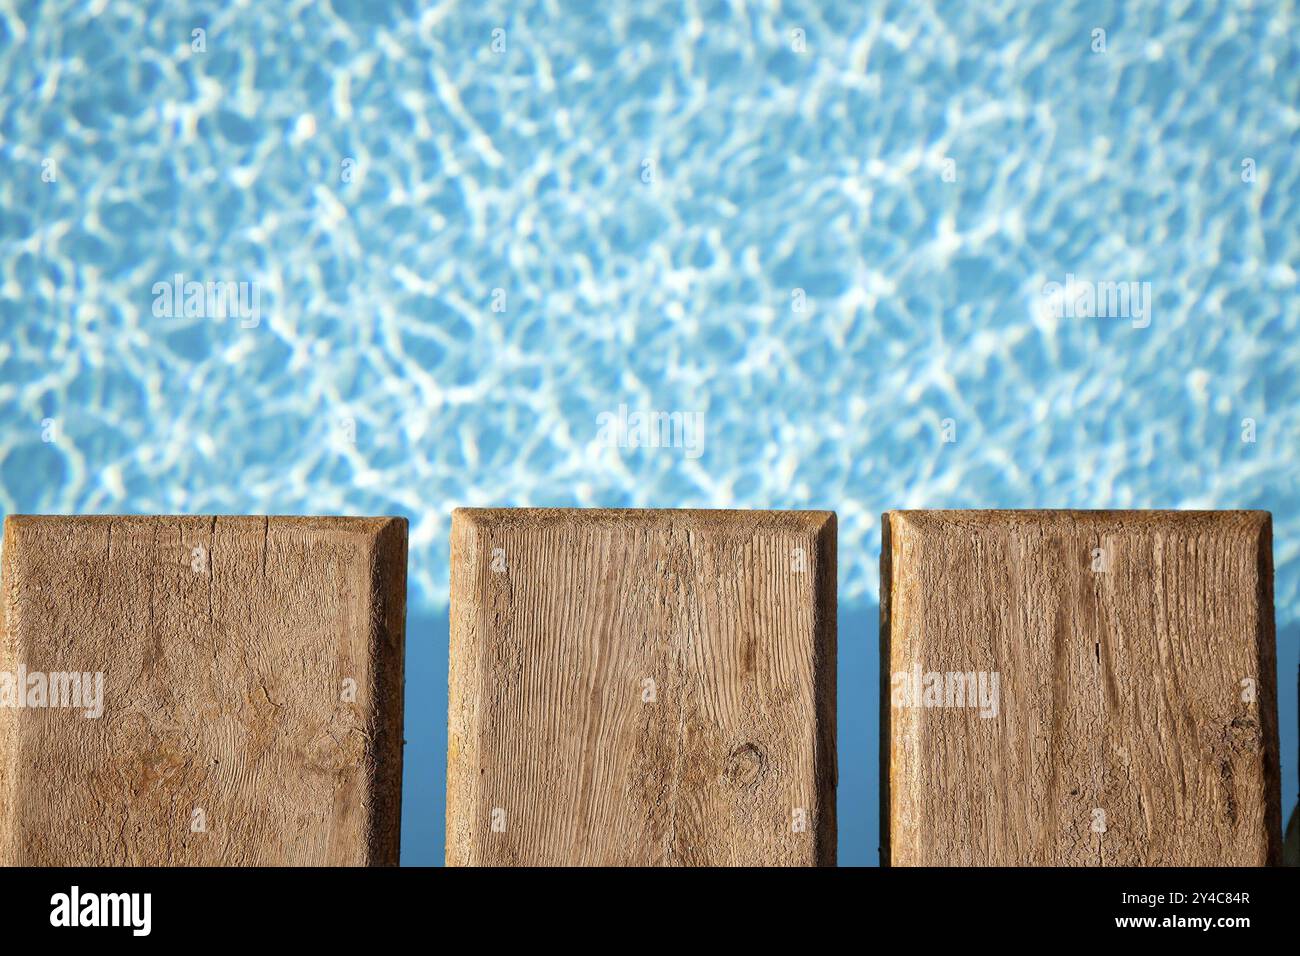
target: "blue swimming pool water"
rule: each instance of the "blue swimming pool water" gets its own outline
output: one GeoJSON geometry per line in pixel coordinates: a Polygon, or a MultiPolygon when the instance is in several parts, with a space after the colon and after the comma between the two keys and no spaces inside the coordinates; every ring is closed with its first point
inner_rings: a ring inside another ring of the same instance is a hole
{"type": "Polygon", "coordinates": [[[1300,626],[1300,245],[1300,17],[1294,2],[992,3],[365,3],[98,2],[0,6],[0,512],[400,513],[412,518],[412,639],[405,861],[440,859],[448,526],[454,505],[833,507],[840,518],[842,861],[875,860],[874,613],[880,512],[891,507],[1267,508],[1274,513],[1286,806],[1295,805],[1295,682],[1300,626]],[[600,428],[623,407],[701,424],[648,448],[600,428]],[[187,316],[185,283],[234,283],[235,304],[196,299],[187,316]],[[1078,314],[1087,290],[1103,292],[1098,315],[1078,314]]]}

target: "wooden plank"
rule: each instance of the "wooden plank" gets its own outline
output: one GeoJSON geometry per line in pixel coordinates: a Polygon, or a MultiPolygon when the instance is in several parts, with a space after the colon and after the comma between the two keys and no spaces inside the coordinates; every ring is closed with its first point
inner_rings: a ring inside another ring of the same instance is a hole
{"type": "Polygon", "coordinates": [[[882,564],[882,717],[884,861],[899,865],[1265,865],[1279,862],[1281,833],[1270,518],[1266,512],[903,511],[885,515],[882,564]],[[980,707],[949,674],[959,674],[983,675],[987,701],[993,701],[993,675],[999,675],[996,705],[980,707]],[[917,668],[924,686],[944,688],[943,696],[915,694],[917,668]]]}
{"type": "Polygon", "coordinates": [[[86,689],[102,674],[102,707],[30,706],[0,708],[0,863],[12,865],[371,865],[398,863],[406,545],[406,519],[214,517],[21,517],[5,521],[0,669],[14,679],[22,668],[29,692],[58,673],[82,673],[86,689]]]}
{"type": "Polygon", "coordinates": [[[446,860],[451,865],[833,865],[835,860],[835,698],[836,578],[835,517],[831,512],[539,510],[460,510],[453,515],[451,648],[446,860]]]}

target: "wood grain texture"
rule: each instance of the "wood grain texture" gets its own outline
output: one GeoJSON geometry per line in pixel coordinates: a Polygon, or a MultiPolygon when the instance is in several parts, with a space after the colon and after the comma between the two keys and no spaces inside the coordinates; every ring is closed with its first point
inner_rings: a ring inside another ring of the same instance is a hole
{"type": "Polygon", "coordinates": [[[835,516],[829,512],[532,510],[461,510],[452,517],[452,602],[446,859],[449,865],[829,865],[835,862],[835,695],[836,581],[835,516]]]}
{"type": "Polygon", "coordinates": [[[0,863],[20,865],[377,865],[398,863],[401,776],[406,545],[406,519],[214,517],[9,517],[4,528],[0,671],[103,673],[103,713],[97,720],[69,708],[0,708],[0,863]]]}
{"type": "Polygon", "coordinates": [[[1268,865],[1279,862],[1281,832],[1270,517],[1266,512],[907,511],[886,514],[882,552],[882,751],[889,771],[882,777],[883,861],[899,865],[1069,865],[1073,866],[1268,865]],[[999,713],[989,719],[968,707],[911,706],[893,675],[919,667],[925,672],[999,672],[999,713]]]}

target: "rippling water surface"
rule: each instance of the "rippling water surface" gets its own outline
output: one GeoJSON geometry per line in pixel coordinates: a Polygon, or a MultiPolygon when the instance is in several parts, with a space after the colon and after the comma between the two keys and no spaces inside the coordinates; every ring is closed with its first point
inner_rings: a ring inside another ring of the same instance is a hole
{"type": "MultiPolygon", "coordinates": [[[[865,620],[877,595],[879,513],[888,507],[1263,507],[1274,512],[1288,805],[1295,803],[1295,648],[1300,627],[1300,247],[1300,19],[1294,3],[741,3],[173,3],[5,3],[0,15],[0,511],[401,513],[411,516],[413,608],[434,622],[446,611],[448,514],[458,504],[834,508],[840,515],[841,600],[865,620]],[[620,409],[701,415],[698,447],[608,447],[598,417],[620,409]],[[1114,316],[1073,316],[1045,286],[1134,282],[1139,296],[1114,316]],[[256,309],[217,319],[166,301],[187,282],[243,282],[256,309]]],[[[866,674],[870,640],[844,640],[841,682],[866,674]]],[[[440,657],[415,645],[412,671],[441,682],[440,657]]],[[[852,742],[870,740],[864,711],[841,716],[852,742]]],[[[442,689],[415,703],[436,719],[442,689]]]]}

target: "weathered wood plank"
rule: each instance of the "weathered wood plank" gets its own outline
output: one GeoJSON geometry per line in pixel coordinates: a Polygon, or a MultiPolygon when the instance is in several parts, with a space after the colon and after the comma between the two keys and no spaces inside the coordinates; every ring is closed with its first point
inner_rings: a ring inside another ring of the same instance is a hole
{"type": "Polygon", "coordinates": [[[906,511],[885,515],[882,561],[882,749],[888,772],[882,776],[883,856],[895,865],[1267,865],[1280,861],[1280,810],[1270,516],[1264,512],[906,511]],[[973,703],[946,674],[963,673],[985,674],[986,706],[948,706],[949,698],[914,694],[919,667],[922,686],[952,688],[952,703],[973,703]]]}
{"type": "Polygon", "coordinates": [[[451,647],[446,860],[450,865],[833,865],[835,858],[835,693],[836,583],[835,516],[828,512],[533,510],[461,510],[453,514],[451,647]]]}
{"type": "Polygon", "coordinates": [[[0,863],[22,865],[372,865],[397,863],[401,782],[406,519],[211,517],[21,517],[5,521],[0,670],[12,676],[61,673],[102,674],[102,716],[93,716],[94,706],[0,708],[0,863]]]}

